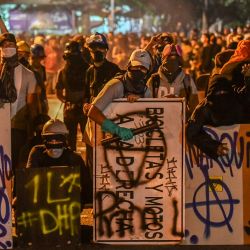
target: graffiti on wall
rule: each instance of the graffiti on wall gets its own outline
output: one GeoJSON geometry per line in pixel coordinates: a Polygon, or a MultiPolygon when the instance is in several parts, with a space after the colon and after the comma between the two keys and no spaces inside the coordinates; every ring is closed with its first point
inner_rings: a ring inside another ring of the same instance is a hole
{"type": "Polygon", "coordinates": [[[183,187],[183,127],[182,110],[184,104],[180,101],[171,104],[176,106],[175,121],[175,125],[167,123],[167,118],[170,114],[168,107],[169,103],[163,101],[156,103],[143,101],[136,104],[136,112],[133,105],[126,102],[117,102],[112,104],[106,112],[107,116],[120,126],[133,128],[134,138],[127,142],[122,141],[117,138],[101,133],[97,128],[95,144],[95,220],[94,239],[97,242],[116,242],[129,244],[133,240],[132,244],[145,242],[150,243],[156,242],[173,244],[179,242],[183,238],[184,226],[182,209],[183,201],[182,191],[183,187]],[[126,113],[122,112],[126,106],[126,113]]]}

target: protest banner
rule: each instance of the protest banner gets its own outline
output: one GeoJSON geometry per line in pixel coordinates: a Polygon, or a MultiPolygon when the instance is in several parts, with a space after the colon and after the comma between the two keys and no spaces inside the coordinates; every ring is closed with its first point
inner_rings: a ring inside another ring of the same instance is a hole
{"type": "Polygon", "coordinates": [[[80,242],[80,215],[81,211],[80,196],[80,172],[79,167],[69,167],[59,166],[61,167],[40,168],[18,169],[16,174],[17,182],[17,208],[16,212],[18,243],[20,247],[34,246],[33,247],[39,246],[49,247],[47,246],[59,247],[63,247],[67,245],[78,245],[80,242]]]}
{"type": "Polygon", "coordinates": [[[190,145],[186,149],[186,211],[186,221],[185,244],[214,245],[241,245],[250,243],[250,181],[249,183],[250,175],[250,126],[246,124],[237,125],[214,128],[208,127],[204,129],[215,139],[227,144],[229,150],[228,154],[215,160],[210,158],[195,147],[190,145]]]}
{"type": "Polygon", "coordinates": [[[0,165],[0,207],[1,211],[0,220],[0,249],[9,249],[13,248],[12,233],[11,203],[12,196],[11,193],[11,182],[13,174],[12,172],[11,153],[11,135],[10,112],[10,104],[6,103],[4,104],[0,103],[0,116],[1,120],[0,127],[0,158],[1,156],[0,165]]]}
{"type": "Polygon", "coordinates": [[[184,212],[183,208],[184,202],[184,151],[185,147],[184,126],[185,119],[184,114],[185,104],[183,99],[165,99],[142,99],[135,103],[130,103],[123,99],[116,100],[108,106],[104,113],[108,118],[121,126],[133,129],[134,137],[129,141],[122,141],[116,137],[109,138],[108,134],[102,133],[99,125],[95,124],[94,157],[94,189],[95,193],[94,202],[94,242],[98,243],[117,244],[177,244],[182,240],[184,231],[184,212]]]}

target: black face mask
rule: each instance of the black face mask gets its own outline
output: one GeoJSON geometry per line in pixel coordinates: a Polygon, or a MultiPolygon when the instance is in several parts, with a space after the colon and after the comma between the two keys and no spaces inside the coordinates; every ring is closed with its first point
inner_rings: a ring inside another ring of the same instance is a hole
{"type": "Polygon", "coordinates": [[[163,65],[164,72],[168,74],[173,74],[177,71],[179,70],[180,66],[180,65],[178,61],[179,60],[172,59],[174,60],[169,59],[171,60],[166,61],[163,65]]]}
{"type": "Polygon", "coordinates": [[[140,83],[138,82],[144,81],[146,74],[143,72],[139,70],[128,70],[128,76],[131,80],[131,81],[135,83],[140,83]]]}
{"type": "Polygon", "coordinates": [[[93,57],[94,62],[102,62],[105,58],[105,56],[103,52],[99,51],[95,51],[94,54],[94,59],[93,57]]]}

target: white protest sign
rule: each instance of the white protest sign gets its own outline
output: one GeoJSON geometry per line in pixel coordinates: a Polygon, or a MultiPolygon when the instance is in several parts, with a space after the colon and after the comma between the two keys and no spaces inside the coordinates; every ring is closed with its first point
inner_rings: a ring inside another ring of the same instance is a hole
{"type": "Polygon", "coordinates": [[[98,243],[119,244],[177,244],[182,240],[184,231],[184,212],[183,208],[184,202],[184,149],[185,145],[184,128],[184,120],[185,104],[183,99],[142,99],[135,103],[130,103],[123,99],[112,102],[105,111],[105,115],[120,126],[134,129],[136,134],[130,141],[110,140],[100,141],[109,135],[101,133],[100,126],[96,125],[94,158],[94,189],[95,193],[94,204],[95,219],[94,224],[94,241],[98,243]],[[142,130],[141,133],[137,134],[138,130],[142,130]]]}
{"type": "Polygon", "coordinates": [[[229,150],[228,154],[215,160],[210,158],[204,154],[194,146],[187,146],[186,155],[186,217],[186,221],[185,244],[214,245],[234,245],[249,244],[250,240],[250,184],[249,180],[250,176],[250,125],[232,125],[234,126],[220,127],[216,128],[206,127],[206,131],[215,139],[227,144],[229,150]]]}
{"type": "Polygon", "coordinates": [[[4,106],[0,103],[1,107],[0,108],[0,117],[1,121],[0,126],[0,181],[0,194],[1,198],[0,207],[1,211],[0,226],[0,249],[13,249],[12,236],[12,232],[11,209],[11,180],[12,176],[11,155],[11,135],[10,112],[10,104],[4,104],[4,106]]]}

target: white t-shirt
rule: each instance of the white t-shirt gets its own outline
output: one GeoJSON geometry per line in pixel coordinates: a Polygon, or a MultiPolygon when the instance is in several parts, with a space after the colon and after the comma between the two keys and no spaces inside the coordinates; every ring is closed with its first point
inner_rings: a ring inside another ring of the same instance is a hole
{"type": "Polygon", "coordinates": [[[23,129],[25,128],[25,124],[27,124],[27,111],[28,113],[27,106],[27,95],[36,93],[36,81],[34,73],[25,67],[21,64],[20,64],[15,68],[14,75],[14,79],[15,85],[17,92],[17,98],[15,102],[11,104],[11,111],[10,109],[11,117],[11,123],[12,128],[16,128],[23,129]]]}
{"type": "MultiPolygon", "coordinates": [[[[99,110],[104,111],[107,106],[115,99],[123,98],[124,96],[124,87],[122,82],[118,79],[113,79],[108,82],[92,103],[93,104],[99,109],[99,110]]],[[[144,98],[148,98],[152,97],[150,90],[149,91],[148,87],[144,95],[144,98]]]]}
{"type": "Polygon", "coordinates": [[[12,118],[16,115],[18,111],[24,107],[27,103],[27,95],[30,94],[34,94],[36,90],[36,80],[33,72],[26,68],[21,64],[20,64],[15,68],[14,75],[14,79],[15,85],[17,92],[17,100],[13,103],[11,105],[11,118],[12,118]]]}

